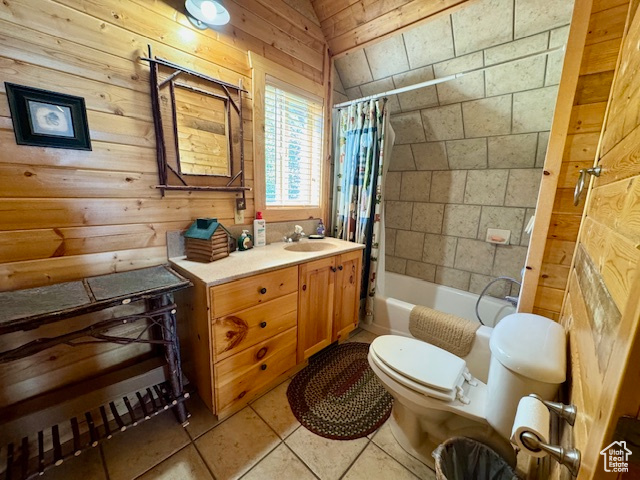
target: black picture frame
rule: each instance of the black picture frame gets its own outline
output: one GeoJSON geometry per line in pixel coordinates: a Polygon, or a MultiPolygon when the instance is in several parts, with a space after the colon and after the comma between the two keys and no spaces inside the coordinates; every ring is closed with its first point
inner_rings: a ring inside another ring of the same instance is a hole
{"type": "Polygon", "coordinates": [[[92,150],[84,98],[5,82],[5,86],[12,118],[15,136],[17,144],[24,145],[70,149],[87,150],[92,150]]]}

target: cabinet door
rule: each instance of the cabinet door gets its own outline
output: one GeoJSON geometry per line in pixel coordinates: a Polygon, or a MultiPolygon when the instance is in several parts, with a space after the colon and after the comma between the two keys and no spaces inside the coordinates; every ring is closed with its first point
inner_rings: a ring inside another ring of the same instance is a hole
{"type": "Polygon", "coordinates": [[[303,264],[299,268],[298,327],[298,350],[297,361],[301,362],[327,346],[332,342],[332,332],[336,257],[331,257],[303,264]]]}
{"type": "Polygon", "coordinates": [[[335,289],[334,314],[333,319],[333,340],[340,340],[346,338],[347,335],[357,327],[360,300],[361,280],[362,270],[361,266],[362,260],[362,251],[351,252],[337,256],[337,267],[335,289]]]}

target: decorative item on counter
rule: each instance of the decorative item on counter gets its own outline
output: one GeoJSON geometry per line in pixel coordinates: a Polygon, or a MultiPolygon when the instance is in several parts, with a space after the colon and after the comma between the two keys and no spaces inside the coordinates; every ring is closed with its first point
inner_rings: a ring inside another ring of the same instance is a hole
{"type": "Polygon", "coordinates": [[[324,237],[325,233],[325,227],[323,223],[322,219],[320,219],[316,231],[317,235],[324,237]]]}
{"type": "Polygon", "coordinates": [[[188,260],[204,262],[211,262],[228,256],[230,252],[229,244],[230,232],[214,218],[199,218],[194,222],[184,234],[185,240],[185,252],[188,260]]]}
{"type": "Polygon", "coordinates": [[[253,241],[252,237],[249,233],[249,230],[244,229],[238,240],[238,250],[242,251],[247,250],[253,248],[253,241]]]}
{"type": "Polygon", "coordinates": [[[256,212],[256,217],[254,221],[254,246],[258,247],[266,245],[266,222],[262,216],[262,212],[256,212]]]}

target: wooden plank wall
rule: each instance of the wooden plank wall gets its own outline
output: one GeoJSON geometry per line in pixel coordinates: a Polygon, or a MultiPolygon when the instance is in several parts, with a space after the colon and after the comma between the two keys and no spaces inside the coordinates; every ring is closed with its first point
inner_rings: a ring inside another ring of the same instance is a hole
{"type": "Polygon", "coordinates": [[[570,350],[569,400],[578,406],[577,422],[571,433],[575,445],[583,452],[583,464],[578,478],[602,478],[604,474],[600,450],[613,441],[613,431],[620,415],[637,416],[640,409],[640,327],[640,147],[640,53],[637,48],[640,41],[640,17],[634,16],[639,2],[633,1],[630,8],[632,22],[628,23],[601,143],[598,162],[602,169],[602,175],[594,180],[588,199],[573,267],[569,274],[569,287],[560,320],[568,331],[570,350]]]}
{"type": "Polygon", "coordinates": [[[394,0],[390,1],[368,0],[311,0],[315,11],[317,15],[332,55],[342,55],[349,51],[381,40],[424,22],[433,16],[446,12],[451,13],[453,8],[458,8],[471,0],[394,0]]]}
{"type": "MultiPolygon", "coordinates": [[[[628,8],[629,0],[601,0],[593,2],[570,118],[566,132],[551,131],[552,138],[563,132],[566,136],[561,164],[557,166],[557,159],[548,157],[545,169],[558,172],[557,185],[552,203],[541,197],[538,215],[543,218],[544,212],[540,212],[541,205],[546,204],[552,209],[546,239],[537,240],[531,244],[527,265],[539,273],[537,286],[525,283],[521,304],[529,311],[557,320],[560,313],[583,211],[585,193],[578,207],[573,205],[573,196],[579,170],[593,166],[622,38],[628,8]]],[[[548,155],[555,155],[551,147],[548,155]]]]}
{"type": "MultiPolygon", "coordinates": [[[[156,55],[237,85],[240,78],[247,90],[252,91],[247,51],[252,50],[323,85],[326,45],[320,26],[281,0],[230,0],[225,2],[231,14],[231,23],[217,31],[197,31],[183,15],[184,0],[4,0],[0,6],[0,192],[0,291],[26,288],[117,271],[122,271],[167,262],[165,231],[185,228],[198,216],[216,216],[225,224],[233,224],[235,194],[206,192],[183,193],[171,192],[163,199],[154,187],[158,182],[149,91],[149,66],[138,60],[150,43],[156,55]],[[85,97],[93,149],[89,152],[16,145],[4,85],[6,81],[85,97]]],[[[123,362],[142,351],[94,346],[68,354],[54,352],[35,361],[11,363],[0,371],[0,406],[68,381],[123,362]],[[61,367],[60,358],[66,355],[69,360],[61,367]],[[46,374],[64,368],[66,373],[46,374]]],[[[253,177],[251,102],[248,97],[244,128],[249,187],[253,177]]],[[[254,214],[253,195],[249,192],[245,223],[252,222],[254,214]]]]}

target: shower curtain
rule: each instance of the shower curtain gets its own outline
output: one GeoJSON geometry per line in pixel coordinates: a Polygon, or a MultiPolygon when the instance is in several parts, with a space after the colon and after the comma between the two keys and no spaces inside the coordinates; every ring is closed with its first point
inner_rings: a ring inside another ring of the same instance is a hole
{"type": "Polygon", "coordinates": [[[365,315],[365,322],[371,322],[373,311],[373,299],[376,287],[376,275],[379,251],[379,239],[384,233],[380,228],[382,202],[384,162],[393,143],[393,138],[389,143],[386,136],[390,128],[385,100],[365,101],[351,105],[334,113],[334,158],[336,159],[334,181],[333,224],[334,237],[366,245],[363,266],[363,284],[366,288],[365,315]]]}

